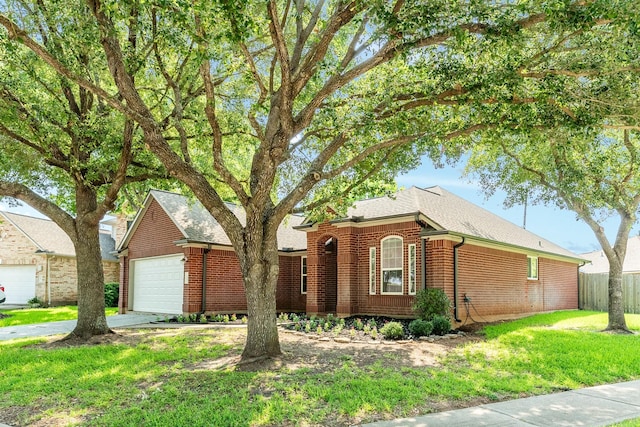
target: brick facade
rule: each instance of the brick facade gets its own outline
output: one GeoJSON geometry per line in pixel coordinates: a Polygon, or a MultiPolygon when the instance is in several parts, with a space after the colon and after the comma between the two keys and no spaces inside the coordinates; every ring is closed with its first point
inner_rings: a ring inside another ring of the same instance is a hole
{"type": "MultiPolygon", "coordinates": [[[[131,309],[129,302],[129,265],[132,260],[167,255],[184,255],[184,270],[188,275],[188,283],[184,285],[183,294],[184,299],[182,308],[184,313],[198,313],[202,311],[204,256],[206,252],[206,273],[205,312],[209,314],[220,313],[243,313],[247,310],[245,292],[239,262],[232,249],[217,247],[209,249],[197,245],[189,247],[178,247],[175,242],[183,238],[182,234],[157,202],[152,200],[128,243],[128,255],[120,259],[120,297],[119,312],[124,313],[131,309]]],[[[284,311],[305,311],[307,297],[300,292],[300,264],[301,256],[283,253],[280,257],[280,273],[277,288],[277,309],[284,311]]]]}
{"type": "MultiPolygon", "coordinates": [[[[35,281],[35,296],[48,305],[55,306],[60,305],[77,304],[77,274],[75,257],[50,254],[37,253],[38,247],[21,231],[7,221],[0,221],[0,265],[24,265],[28,264],[36,266],[35,281]]],[[[106,282],[117,282],[119,278],[119,263],[115,261],[103,261],[103,270],[106,282]]]]}
{"type": "MultiPolygon", "coordinates": [[[[335,313],[339,316],[362,315],[383,315],[401,317],[415,317],[412,307],[416,296],[409,293],[409,246],[415,245],[415,284],[418,291],[423,285],[443,289],[452,300],[454,295],[454,247],[458,244],[458,316],[461,321],[489,317],[493,320],[526,313],[577,308],[577,264],[555,260],[538,253],[538,280],[527,279],[527,254],[522,250],[496,244],[487,244],[471,239],[461,244],[461,238],[453,236],[432,236],[423,241],[423,224],[407,219],[392,223],[377,222],[371,225],[351,223],[319,224],[307,230],[307,253],[281,253],[279,278],[276,297],[278,311],[305,311],[309,314],[335,313]],[[402,294],[382,293],[382,241],[391,236],[402,239],[402,294]],[[301,256],[307,256],[307,294],[301,292],[301,256]],[[375,292],[370,292],[370,248],[375,248],[375,292]],[[422,242],[425,246],[425,278],[422,277],[422,242]]],[[[193,245],[182,248],[175,243],[184,237],[158,203],[152,200],[128,243],[128,255],[122,258],[120,266],[121,288],[121,313],[128,310],[129,262],[134,259],[176,254],[185,255],[184,267],[189,277],[184,289],[183,311],[188,314],[202,311],[203,275],[204,257],[206,253],[206,295],[205,312],[210,313],[241,313],[246,311],[246,300],[239,263],[230,247],[193,245]]]]}

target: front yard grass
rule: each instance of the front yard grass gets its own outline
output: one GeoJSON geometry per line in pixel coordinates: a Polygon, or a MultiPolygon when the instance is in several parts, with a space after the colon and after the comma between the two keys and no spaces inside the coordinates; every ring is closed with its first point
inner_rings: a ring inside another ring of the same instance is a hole
{"type": "MultiPolygon", "coordinates": [[[[77,306],[58,306],[60,307],[42,308],[16,309],[10,310],[0,310],[0,313],[9,317],[0,316],[0,327],[11,326],[16,326],[30,324],[67,320],[72,320],[77,319],[77,306]]],[[[117,307],[107,307],[105,310],[106,315],[108,316],[117,314],[117,307]]]]}
{"type": "MultiPolygon", "coordinates": [[[[423,342],[389,345],[327,343],[282,333],[283,357],[249,370],[235,364],[242,349],[245,331],[240,329],[215,329],[121,330],[119,335],[99,345],[65,347],[42,340],[5,341],[0,343],[0,389],[4,391],[0,404],[0,421],[13,425],[41,424],[48,425],[139,426],[189,425],[194,426],[227,425],[239,426],[296,425],[341,426],[457,408],[483,403],[640,378],[640,335],[614,335],[597,332],[606,325],[606,313],[564,311],[486,327],[486,338],[471,340],[460,346],[423,342]],[[429,356],[434,363],[423,363],[429,356]]],[[[626,315],[631,329],[640,330],[640,315],[626,315]]]]}

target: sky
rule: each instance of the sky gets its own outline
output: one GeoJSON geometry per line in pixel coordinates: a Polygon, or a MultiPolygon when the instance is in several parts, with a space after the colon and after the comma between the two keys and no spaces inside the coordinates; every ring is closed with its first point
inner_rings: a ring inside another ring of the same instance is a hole
{"type": "MultiPolygon", "coordinates": [[[[423,159],[422,165],[418,168],[397,178],[398,186],[407,188],[413,186],[424,188],[437,185],[522,227],[524,216],[524,206],[517,206],[506,210],[503,205],[505,193],[497,193],[487,200],[478,182],[470,182],[468,178],[462,178],[463,163],[456,166],[445,165],[443,169],[435,169],[430,159],[423,159]]],[[[592,230],[572,212],[567,210],[561,210],[554,206],[527,206],[526,229],[577,254],[600,250],[600,246],[592,230]]],[[[615,218],[611,218],[603,223],[606,234],[610,243],[614,241],[619,221],[615,218]]],[[[640,226],[635,225],[630,235],[639,235],[640,226]]]]}
{"type": "MultiPolygon", "coordinates": [[[[479,185],[461,177],[463,164],[436,169],[430,159],[424,159],[420,167],[408,173],[397,178],[398,186],[408,188],[412,186],[423,188],[437,185],[518,225],[523,226],[524,206],[519,206],[508,209],[503,208],[504,193],[497,193],[489,199],[486,199],[479,185]]],[[[593,231],[573,213],[553,206],[527,206],[527,212],[526,229],[577,254],[599,250],[600,246],[595,237],[593,231]]],[[[15,207],[10,207],[5,203],[0,202],[0,209],[33,216],[44,217],[38,212],[26,205],[15,207]]],[[[603,224],[610,243],[614,240],[618,223],[614,217],[603,224]]],[[[635,235],[640,234],[640,226],[636,225],[630,234],[635,235]]]]}

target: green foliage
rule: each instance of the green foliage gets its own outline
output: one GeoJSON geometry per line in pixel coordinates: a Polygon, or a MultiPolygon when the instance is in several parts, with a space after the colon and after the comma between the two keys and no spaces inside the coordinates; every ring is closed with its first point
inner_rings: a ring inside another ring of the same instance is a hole
{"type": "Polygon", "coordinates": [[[44,307],[45,304],[37,297],[33,297],[27,301],[27,305],[31,308],[37,308],[44,307]]]}
{"type": "Polygon", "coordinates": [[[105,283],[104,287],[105,297],[105,307],[117,307],[119,299],[119,283],[115,282],[108,282],[110,283],[105,283]]]}
{"type": "Polygon", "coordinates": [[[413,308],[420,319],[427,320],[431,320],[436,316],[449,316],[452,307],[451,302],[446,294],[443,290],[434,288],[428,288],[417,291],[413,308]]]}
{"type": "Polygon", "coordinates": [[[432,318],[433,330],[434,335],[443,335],[448,334],[451,330],[451,322],[448,316],[447,317],[438,315],[436,315],[432,318]]]}
{"type": "Polygon", "coordinates": [[[429,336],[432,332],[434,328],[434,324],[432,322],[421,319],[414,319],[409,325],[409,332],[416,337],[429,336]]]}
{"type": "Polygon", "coordinates": [[[392,321],[385,324],[380,330],[380,332],[384,337],[386,339],[395,340],[404,338],[404,331],[403,327],[401,323],[392,321]]]}

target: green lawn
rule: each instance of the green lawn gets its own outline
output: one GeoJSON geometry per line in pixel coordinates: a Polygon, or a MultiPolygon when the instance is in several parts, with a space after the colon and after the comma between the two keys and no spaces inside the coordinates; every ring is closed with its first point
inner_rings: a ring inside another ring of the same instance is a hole
{"type": "MultiPolygon", "coordinates": [[[[0,310],[0,314],[10,315],[10,317],[0,319],[0,327],[11,326],[50,322],[55,321],[77,319],[77,306],[59,306],[61,307],[43,308],[20,309],[8,310],[0,310]]],[[[117,308],[113,307],[109,307],[104,310],[107,316],[117,314],[117,308]]]]}
{"type": "MultiPolygon", "coordinates": [[[[520,397],[640,378],[640,335],[613,335],[596,332],[606,325],[606,313],[569,311],[536,316],[487,328],[487,341],[467,344],[441,357],[437,366],[417,367],[410,362],[402,345],[377,347],[374,352],[378,356],[365,363],[355,363],[355,353],[364,350],[346,350],[330,364],[321,369],[298,366],[291,354],[269,371],[246,372],[224,367],[224,357],[239,355],[241,344],[229,340],[230,334],[244,334],[244,331],[214,329],[128,332],[131,339],[122,343],[56,349],[35,345],[45,340],[29,340],[0,343],[0,390],[6,390],[0,402],[0,415],[7,406],[17,417],[9,421],[18,425],[32,424],[44,419],[67,425],[82,424],[96,426],[232,425],[237,426],[286,425],[348,425],[380,419],[421,414],[447,407],[520,397]]],[[[640,331],[640,315],[627,315],[628,325],[640,331]]],[[[309,348],[318,343],[309,339],[309,348]]]]}

